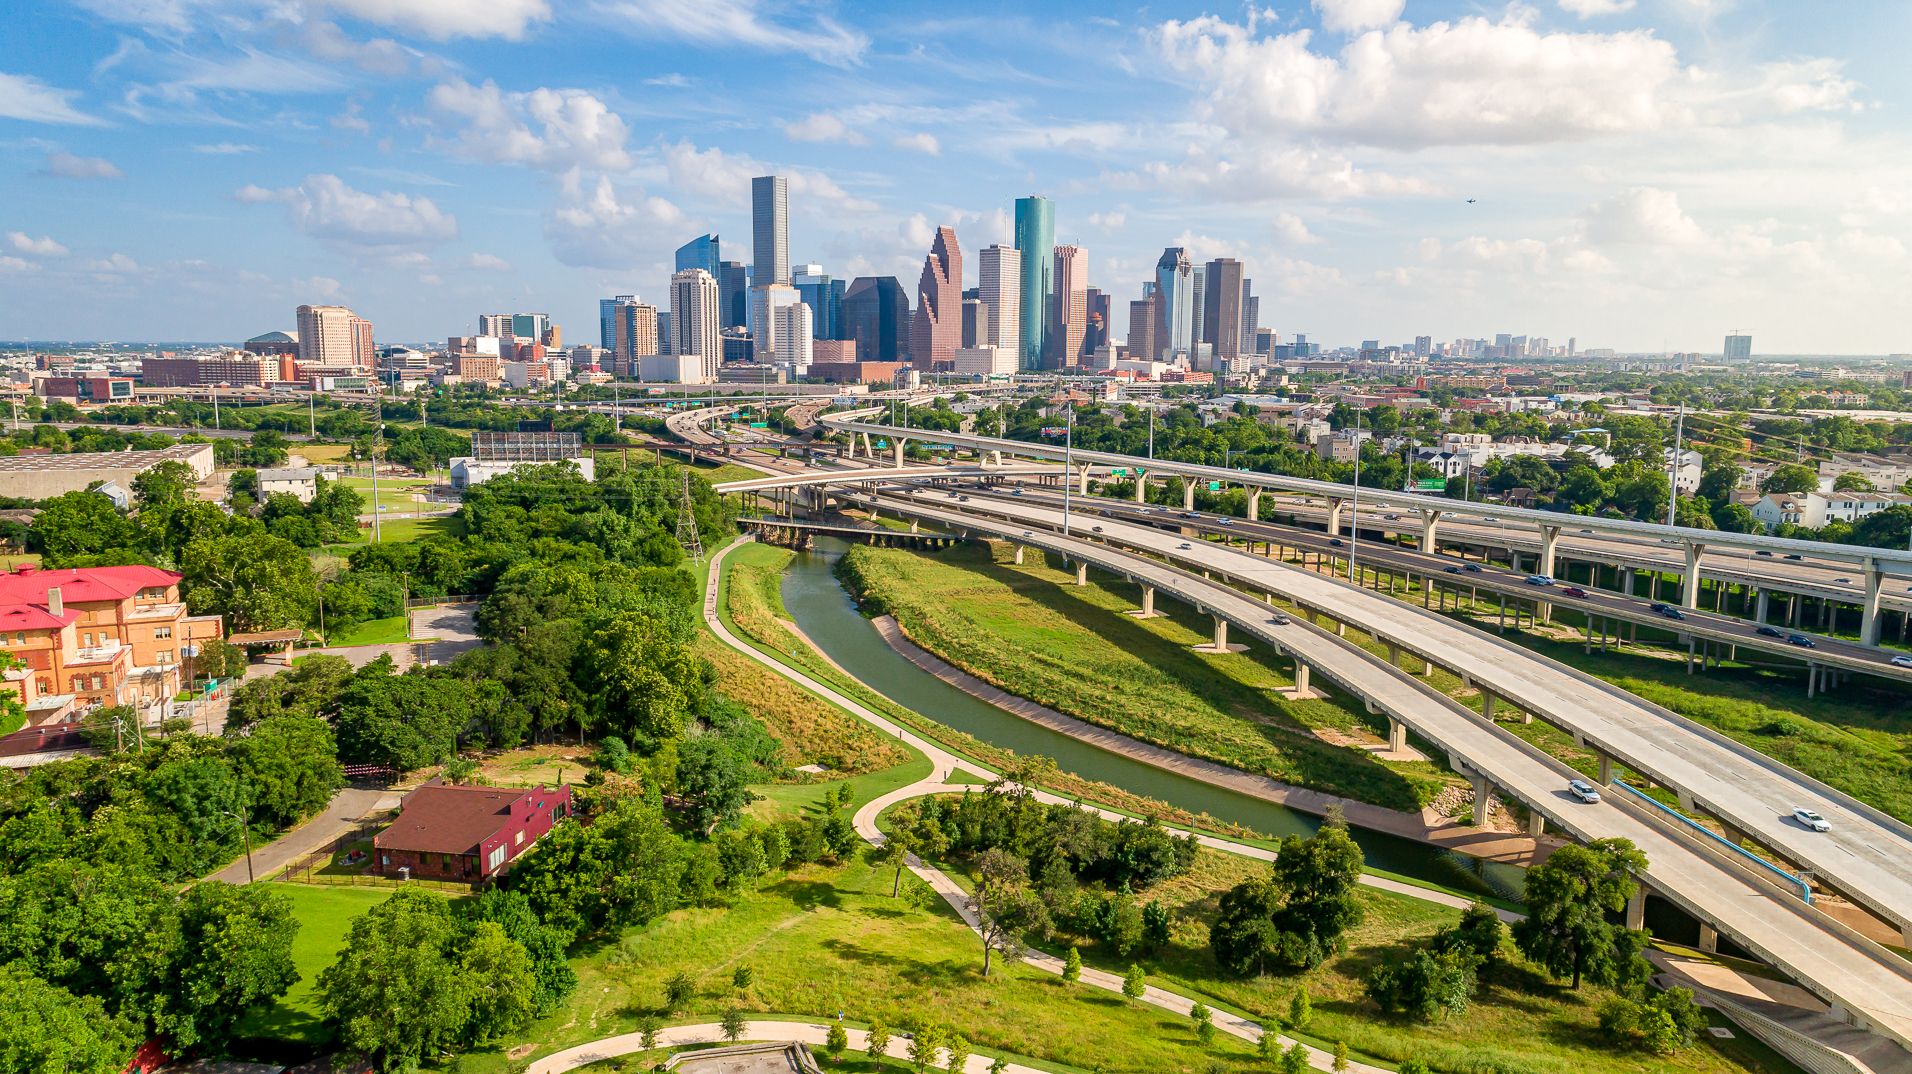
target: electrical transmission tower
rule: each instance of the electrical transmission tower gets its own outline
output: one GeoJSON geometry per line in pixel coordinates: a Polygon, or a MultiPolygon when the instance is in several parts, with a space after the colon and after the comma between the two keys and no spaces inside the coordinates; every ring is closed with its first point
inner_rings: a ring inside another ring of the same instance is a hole
{"type": "Polygon", "coordinates": [[[682,480],[679,512],[677,522],[677,539],[693,562],[701,565],[705,558],[697,525],[691,491],[689,468],[680,471],[682,480]]]}

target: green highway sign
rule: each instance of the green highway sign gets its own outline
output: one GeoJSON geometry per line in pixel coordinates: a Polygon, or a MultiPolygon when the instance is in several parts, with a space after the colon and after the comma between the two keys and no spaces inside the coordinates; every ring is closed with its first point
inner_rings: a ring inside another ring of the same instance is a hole
{"type": "Polygon", "coordinates": [[[1210,481],[1208,484],[1208,491],[1215,492],[1221,491],[1222,487],[1222,483],[1219,481],[1210,481]]]}
{"type": "Polygon", "coordinates": [[[1120,477],[1127,476],[1129,472],[1127,468],[1121,467],[1111,469],[1111,476],[1120,477]]]}
{"type": "Polygon", "coordinates": [[[768,422],[753,422],[749,424],[749,428],[756,429],[761,429],[768,428],[768,422]]]}
{"type": "Polygon", "coordinates": [[[1415,491],[1444,492],[1446,487],[1446,479],[1441,477],[1421,478],[1415,480],[1415,491]]]}

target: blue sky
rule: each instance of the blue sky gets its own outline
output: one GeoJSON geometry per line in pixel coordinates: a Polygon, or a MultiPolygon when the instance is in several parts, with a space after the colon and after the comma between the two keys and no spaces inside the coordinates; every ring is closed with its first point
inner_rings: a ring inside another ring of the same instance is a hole
{"type": "Polygon", "coordinates": [[[472,330],[481,311],[547,310],[575,341],[595,336],[595,298],[627,291],[662,300],[673,247],[713,230],[747,261],[749,176],[774,169],[792,176],[792,255],[842,276],[891,272],[912,283],[937,224],[957,227],[972,284],[976,249],[1008,238],[1011,201],[1033,191],[1056,200],[1057,238],[1088,249],[1091,281],[1116,295],[1116,327],[1164,245],[1246,260],[1267,326],[1329,342],[1524,333],[1595,346],[1716,350],[1728,328],[1751,330],[1759,352],[1912,352],[1912,134],[1906,123],[1912,4],[1850,0],[1823,6],[1772,0],[1533,0],[1513,5],[1404,0],[1306,0],[1253,7],[577,0],[15,0],[0,67],[0,338],[237,339],[290,324],[296,303],[337,300],[372,318],[382,340],[426,340],[472,330]]]}

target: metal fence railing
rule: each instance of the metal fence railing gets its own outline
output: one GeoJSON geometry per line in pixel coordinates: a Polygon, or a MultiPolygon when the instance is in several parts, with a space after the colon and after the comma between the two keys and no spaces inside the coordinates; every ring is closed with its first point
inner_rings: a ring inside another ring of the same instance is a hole
{"type": "Polygon", "coordinates": [[[1811,905],[1812,895],[1810,883],[1804,878],[1789,871],[1727,839],[1679,811],[1652,797],[1644,791],[1616,778],[1612,785],[1630,793],[1641,801],[1688,829],[1725,848],[1761,869],[1782,879],[1789,885],[1797,888],[1802,901],[1811,905]]]}

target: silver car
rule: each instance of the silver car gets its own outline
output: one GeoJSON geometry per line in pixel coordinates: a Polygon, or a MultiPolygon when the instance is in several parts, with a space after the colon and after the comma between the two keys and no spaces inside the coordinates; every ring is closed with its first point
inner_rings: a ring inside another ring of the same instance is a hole
{"type": "Polygon", "coordinates": [[[1601,797],[1598,790],[1586,781],[1579,779],[1571,779],[1567,785],[1569,793],[1581,801],[1589,804],[1601,802],[1601,797]]]}
{"type": "Polygon", "coordinates": [[[1826,832],[1830,830],[1830,822],[1820,814],[1811,809],[1801,807],[1794,809],[1792,814],[1795,820],[1806,827],[1817,832],[1826,832]]]}

